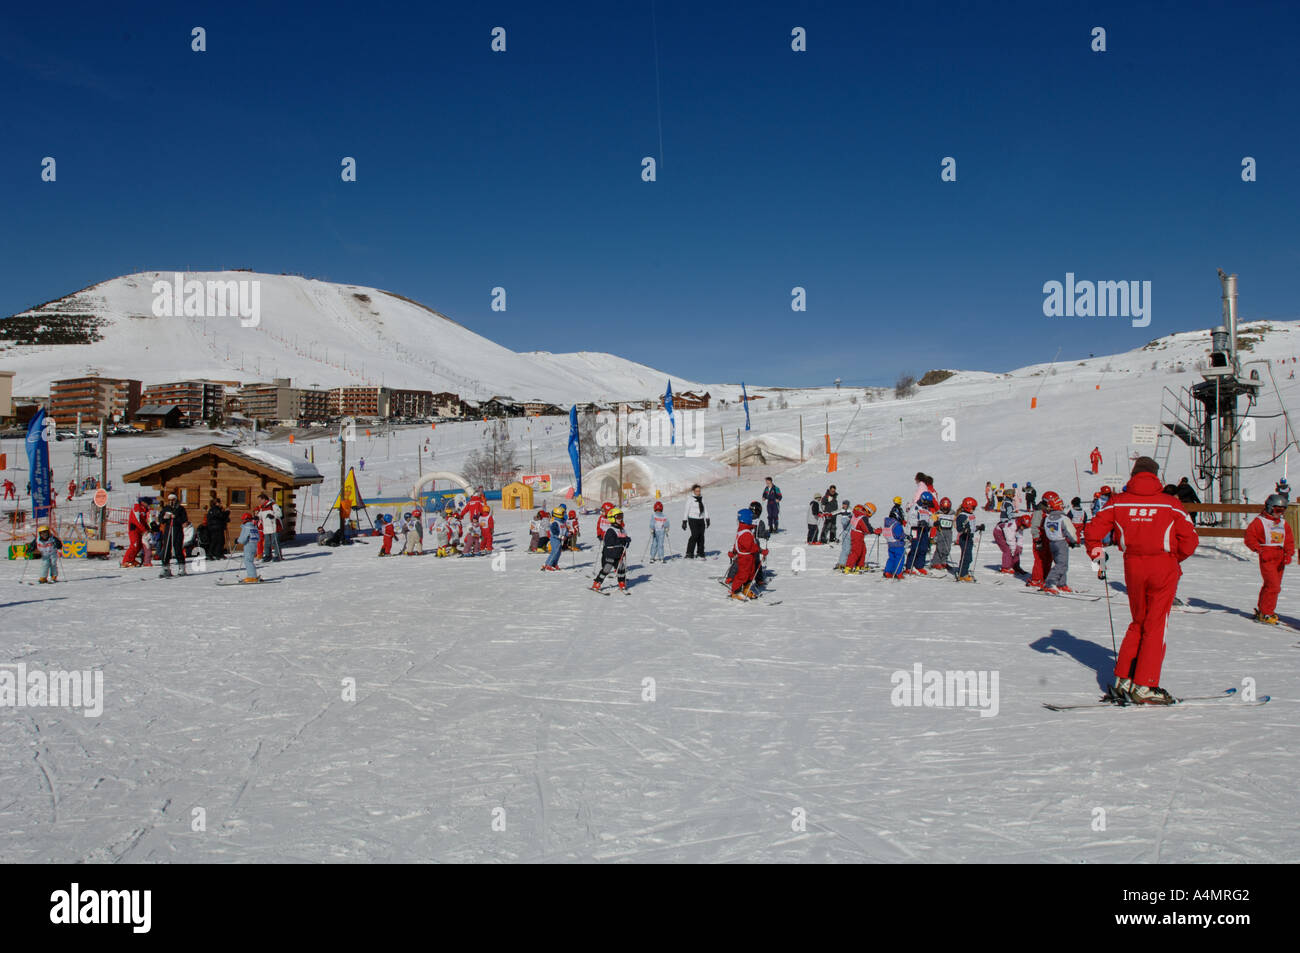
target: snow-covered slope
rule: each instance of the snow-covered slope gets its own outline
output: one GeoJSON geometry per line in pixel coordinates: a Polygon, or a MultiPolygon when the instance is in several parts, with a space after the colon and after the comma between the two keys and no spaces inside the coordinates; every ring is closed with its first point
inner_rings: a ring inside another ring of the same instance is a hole
{"type": "MultiPolygon", "coordinates": [[[[645,398],[662,392],[670,374],[605,353],[516,353],[409,299],[376,289],[291,276],[243,272],[185,273],[185,280],[260,282],[260,319],[256,327],[244,327],[238,317],[156,317],[153,310],[155,281],[173,282],[173,273],[149,272],[114,278],[14,317],[24,318],[93,315],[102,339],[90,344],[8,346],[0,339],[0,366],[16,371],[15,394],[44,394],[50,381],[94,369],[106,376],[133,377],[148,383],[195,377],[248,381],[290,376],[295,385],[329,387],[364,383],[455,392],[470,399],[501,395],[561,403],[618,398],[645,398]]],[[[679,389],[695,386],[692,382],[673,379],[679,389]]]]}

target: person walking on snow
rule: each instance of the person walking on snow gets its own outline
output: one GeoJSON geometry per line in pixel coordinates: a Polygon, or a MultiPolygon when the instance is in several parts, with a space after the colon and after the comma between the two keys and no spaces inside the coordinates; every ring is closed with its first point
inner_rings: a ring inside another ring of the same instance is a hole
{"type": "Polygon", "coordinates": [[[814,545],[819,545],[819,528],[822,520],[821,507],[821,494],[815,494],[810,502],[806,517],[807,525],[807,544],[814,545]]]}
{"type": "MultiPolygon", "coordinates": [[[[128,513],[128,531],[129,545],[121,561],[122,567],[134,567],[136,563],[136,558],[145,547],[144,536],[149,532],[149,509],[143,499],[137,499],[136,503],[128,513]]],[[[149,565],[151,560],[145,561],[145,565],[149,565]]]]}
{"type": "Polygon", "coordinates": [[[737,517],[738,521],[736,540],[728,555],[736,562],[736,570],[731,581],[730,598],[740,600],[757,598],[758,594],[754,589],[753,583],[759,567],[760,558],[767,555],[767,550],[761,548],[753,531],[753,513],[748,507],[738,511],[737,517]]]}
{"type": "Polygon", "coordinates": [[[838,538],[836,531],[836,519],[839,506],[837,488],[832,484],[823,495],[821,503],[822,515],[822,521],[820,533],[820,542],[824,544],[836,542],[838,538]]]}
{"type": "Polygon", "coordinates": [[[1033,486],[1031,482],[1027,481],[1024,488],[1025,510],[1032,511],[1037,501],[1037,490],[1033,486]]]}
{"type": "Polygon", "coordinates": [[[1051,567],[1044,580],[1043,591],[1051,593],[1072,591],[1067,583],[1070,549],[1078,545],[1078,536],[1073,522],[1064,508],[1063,500],[1053,491],[1049,491],[1042,497],[1048,508],[1043,520],[1043,533],[1052,552],[1051,567]]]}
{"type": "MultiPolygon", "coordinates": [[[[1165,652],[1168,619],[1181,575],[1180,564],[1195,551],[1200,542],[1191,520],[1176,498],[1163,494],[1156,461],[1149,457],[1138,457],[1125,491],[1113,497],[1088,525],[1085,532],[1085,550],[1094,562],[1108,559],[1102,542],[1111,531],[1123,554],[1124,577],[1132,620],[1127,630],[1114,669],[1115,680],[1107,696],[1120,703],[1173,704],[1174,698],[1159,685],[1165,652]]],[[[1104,561],[1100,575],[1105,578],[1104,561]]]]}
{"type": "Polygon", "coordinates": [[[1295,543],[1290,525],[1284,519],[1287,501],[1280,493],[1269,495],[1262,512],[1253,519],[1246,530],[1245,546],[1259,556],[1259,567],[1263,582],[1253,616],[1254,621],[1274,625],[1279,623],[1276,608],[1285,566],[1290,563],[1295,553],[1295,543]]]}
{"type": "Polygon", "coordinates": [[[392,556],[392,546],[396,539],[396,531],[393,522],[393,518],[391,514],[385,514],[383,518],[382,536],[383,540],[382,548],[377,555],[380,557],[392,556]]]}
{"type": "Polygon", "coordinates": [[[707,509],[703,503],[700,486],[696,484],[691,487],[691,495],[687,498],[682,526],[683,531],[689,530],[690,535],[686,547],[685,558],[705,558],[705,544],[704,533],[710,524],[707,509]]]}
{"type": "Polygon", "coordinates": [[[7,500],[12,499],[16,499],[16,486],[12,480],[6,478],[3,483],[4,494],[3,499],[7,500]]]}
{"type": "Polygon", "coordinates": [[[40,572],[39,583],[58,583],[58,562],[62,544],[58,537],[54,535],[47,525],[40,525],[37,534],[32,543],[40,563],[40,572]]]}
{"type": "Polygon", "coordinates": [[[664,507],[661,501],[655,500],[650,520],[650,554],[649,559],[651,563],[664,560],[665,545],[668,528],[668,518],[664,513],[664,507]]]}
{"type": "Polygon", "coordinates": [[[1099,450],[1099,448],[1095,446],[1089,456],[1092,472],[1095,476],[1099,471],[1100,466],[1102,462],[1102,455],[1099,450]]]}
{"type": "Polygon", "coordinates": [[[241,530],[235,544],[242,547],[244,574],[243,583],[255,583],[261,581],[255,566],[255,562],[258,545],[259,532],[256,517],[250,512],[244,512],[241,521],[241,530]]]}
{"type": "Polygon", "coordinates": [[[779,533],[779,522],[780,504],[782,497],[780,489],[775,485],[772,477],[766,477],[765,486],[762,492],[761,498],[766,504],[768,529],[772,533],[779,533]]]}
{"type": "Polygon", "coordinates": [[[612,572],[616,572],[619,590],[626,590],[626,556],[630,542],[630,538],[625,531],[623,510],[614,506],[608,513],[606,530],[602,540],[601,567],[593,581],[591,589],[599,591],[605,577],[612,572]]]}

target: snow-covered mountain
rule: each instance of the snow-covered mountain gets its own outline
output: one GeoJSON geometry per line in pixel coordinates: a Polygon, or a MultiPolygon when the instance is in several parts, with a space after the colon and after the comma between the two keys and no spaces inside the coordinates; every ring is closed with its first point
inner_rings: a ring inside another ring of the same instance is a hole
{"type": "MultiPolygon", "coordinates": [[[[52,380],[94,370],[106,376],[132,377],[149,383],[197,377],[248,382],[289,376],[297,386],[371,384],[455,392],[470,399],[501,395],[561,403],[618,398],[644,398],[662,392],[670,374],[607,353],[517,353],[467,329],[439,312],[391,292],[294,276],[229,272],[185,272],[186,282],[257,282],[260,311],[255,327],[237,317],[155,316],[155,282],[174,283],[174,272],[143,272],[115,278],[0,321],[0,366],[16,371],[15,393],[44,394],[52,380]]],[[[675,389],[695,387],[694,382],[673,378],[675,389]]],[[[205,297],[207,313],[216,312],[205,297]]]]}

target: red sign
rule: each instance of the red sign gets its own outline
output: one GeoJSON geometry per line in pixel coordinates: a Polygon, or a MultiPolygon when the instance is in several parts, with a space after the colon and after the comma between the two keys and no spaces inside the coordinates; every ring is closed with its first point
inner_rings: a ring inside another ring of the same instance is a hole
{"type": "Polygon", "coordinates": [[[525,474],[520,476],[520,482],[533,489],[540,492],[551,492],[551,474],[525,474]]]}
{"type": "Polygon", "coordinates": [[[105,489],[100,488],[95,491],[93,498],[94,505],[101,508],[106,507],[108,500],[108,494],[105,489]]]}

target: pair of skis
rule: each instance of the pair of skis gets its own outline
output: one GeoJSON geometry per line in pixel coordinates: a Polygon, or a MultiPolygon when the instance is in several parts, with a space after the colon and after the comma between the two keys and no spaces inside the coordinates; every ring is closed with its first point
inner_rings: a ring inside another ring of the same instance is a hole
{"type": "Polygon", "coordinates": [[[1094,703],[1066,704],[1043,703],[1044,708],[1055,711],[1114,708],[1167,708],[1188,705],[1205,705],[1231,700],[1236,706],[1247,707],[1256,707],[1264,705],[1272,699],[1269,695],[1258,696],[1254,701],[1246,701],[1236,697],[1238,690],[1234,687],[1213,695],[1191,696],[1176,699],[1173,705],[1147,705],[1118,702],[1105,697],[1094,703]]]}

